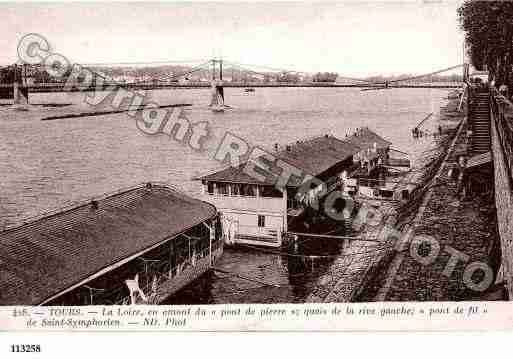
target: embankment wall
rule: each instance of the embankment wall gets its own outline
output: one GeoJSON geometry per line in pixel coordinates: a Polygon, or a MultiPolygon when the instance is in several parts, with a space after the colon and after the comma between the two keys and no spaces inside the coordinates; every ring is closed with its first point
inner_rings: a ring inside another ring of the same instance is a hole
{"type": "MultiPolygon", "coordinates": [[[[511,130],[506,121],[513,121],[513,117],[509,118],[495,111],[491,111],[491,116],[492,152],[494,164],[495,198],[497,212],[498,230],[500,235],[502,256],[501,261],[501,269],[498,277],[498,281],[505,281],[509,296],[509,300],[513,299],[513,184],[511,180],[513,174],[508,165],[507,159],[512,160],[511,155],[507,149],[508,143],[507,138],[507,132],[511,130]]],[[[509,146],[513,145],[509,142],[509,146]]]]}

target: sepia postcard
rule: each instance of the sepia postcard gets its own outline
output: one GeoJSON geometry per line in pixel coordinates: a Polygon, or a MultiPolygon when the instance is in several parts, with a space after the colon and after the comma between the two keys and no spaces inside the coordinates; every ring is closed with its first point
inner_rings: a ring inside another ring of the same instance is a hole
{"type": "MultiPolygon", "coordinates": [[[[228,2],[16,2],[0,4],[0,270],[0,332],[207,331],[365,331],[513,329],[513,59],[513,1],[454,1],[228,2]]],[[[38,345],[12,344],[10,353],[40,352],[38,345]]]]}

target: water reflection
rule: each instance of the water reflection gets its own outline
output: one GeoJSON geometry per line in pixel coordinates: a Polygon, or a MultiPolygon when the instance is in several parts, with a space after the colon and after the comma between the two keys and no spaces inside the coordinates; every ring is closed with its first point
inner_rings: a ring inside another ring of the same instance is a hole
{"type": "Polygon", "coordinates": [[[240,245],[234,248],[226,248],[222,258],[215,266],[220,270],[208,273],[167,300],[162,304],[208,304],[231,303],[255,303],[304,302],[317,283],[317,279],[325,273],[334,259],[341,254],[344,248],[343,241],[336,239],[303,237],[281,249],[267,248],[261,248],[240,245]]]}

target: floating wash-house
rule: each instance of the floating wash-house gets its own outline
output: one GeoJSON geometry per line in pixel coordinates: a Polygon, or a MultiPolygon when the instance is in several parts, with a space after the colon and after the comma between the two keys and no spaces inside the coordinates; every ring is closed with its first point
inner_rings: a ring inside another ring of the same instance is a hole
{"type": "Polygon", "coordinates": [[[0,232],[0,305],[87,305],[159,303],[213,267],[223,250],[222,233],[216,208],[212,205],[189,197],[166,185],[148,183],[101,197],[73,207],[57,211],[17,227],[0,232]]]}

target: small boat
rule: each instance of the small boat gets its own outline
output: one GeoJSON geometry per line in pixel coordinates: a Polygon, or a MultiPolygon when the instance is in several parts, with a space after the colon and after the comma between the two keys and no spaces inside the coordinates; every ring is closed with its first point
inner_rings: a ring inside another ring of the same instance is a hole
{"type": "Polygon", "coordinates": [[[253,88],[246,88],[245,87],[244,92],[255,92],[255,89],[253,88]]]}

